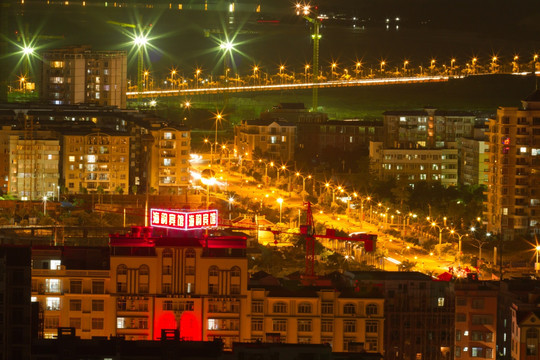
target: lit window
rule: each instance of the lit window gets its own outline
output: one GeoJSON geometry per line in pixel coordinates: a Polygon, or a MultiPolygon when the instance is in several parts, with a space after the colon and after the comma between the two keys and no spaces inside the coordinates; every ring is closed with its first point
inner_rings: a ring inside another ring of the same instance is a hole
{"type": "Polygon", "coordinates": [[[439,307],[443,307],[444,305],[444,297],[440,297],[439,299],[438,297],[438,305],[439,307]]]}
{"type": "Polygon", "coordinates": [[[219,323],[218,319],[208,319],[208,325],[207,329],[210,330],[219,330],[219,323]]]}
{"type": "Polygon", "coordinates": [[[47,310],[52,311],[56,311],[60,310],[60,298],[58,297],[48,297],[46,300],[47,306],[47,310]]]}
{"type": "Polygon", "coordinates": [[[125,327],[126,325],[125,318],[123,317],[118,317],[117,320],[117,328],[119,329],[123,329],[127,327],[125,327]]]}
{"type": "Polygon", "coordinates": [[[69,156],[69,162],[74,162],[75,160],[75,156],[69,156]]]}

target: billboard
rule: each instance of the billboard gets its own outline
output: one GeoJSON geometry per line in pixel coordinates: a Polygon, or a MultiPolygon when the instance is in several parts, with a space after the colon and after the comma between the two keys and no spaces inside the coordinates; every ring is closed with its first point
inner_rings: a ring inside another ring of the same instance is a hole
{"type": "Polygon", "coordinates": [[[218,226],[218,210],[205,210],[185,212],[175,211],[163,209],[150,209],[150,226],[172,229],[183,230],[192,230],[210,228],[218,226]]]}

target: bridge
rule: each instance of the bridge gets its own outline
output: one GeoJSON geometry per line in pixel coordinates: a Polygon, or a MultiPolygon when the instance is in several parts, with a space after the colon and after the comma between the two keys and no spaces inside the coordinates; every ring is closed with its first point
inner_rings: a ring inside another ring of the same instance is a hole
{"type": "Polygon", "coordinates": [[[135,91],[127,92],[127,98],[146,98],[169,97],[210,94],[229,93],[255,92],[276,91],[306,89],[312,89],[313,87],[324,88],[352,87],[361,86],[407,84],[424,83],[445,82],[452,78],[462,78],[465,76],[458,76],[439,75],[435,76],[422,76],[400,77],[376,78],[327,81],[326,82],[312,83],[267,84],[261,85],[223,86],[194,88],[157,90],[148,90],[140,92],[135,91]]]}

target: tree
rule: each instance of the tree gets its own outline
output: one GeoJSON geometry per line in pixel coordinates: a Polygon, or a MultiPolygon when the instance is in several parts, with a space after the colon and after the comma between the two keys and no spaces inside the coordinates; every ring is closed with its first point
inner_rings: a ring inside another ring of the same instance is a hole
{"type": "Polygon", "coordinates": [[[137,195],[138,190],[138,186],[137,185],[133,185],[131,189],[133,194],[136,195],[137,195]]]}

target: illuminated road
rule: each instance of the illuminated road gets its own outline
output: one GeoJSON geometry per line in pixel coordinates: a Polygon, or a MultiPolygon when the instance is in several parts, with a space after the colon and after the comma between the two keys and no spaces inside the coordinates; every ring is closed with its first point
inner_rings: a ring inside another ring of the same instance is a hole
{"type": "Polygon", "coordinates": [[[347,87],[361,86],[382,85],[443,82],[447,81],[451,78],[462,78],[462,76],[419,76],[415,77],[404,77],[382,78],[332,81],[317,83],[302,83],[282,84],[254,85],[218,87],[179,89],[161,90],[152,90],[140,92],[127,92],[128,98],[136,98],[140,96],[144,98],[152,98],[168,96],[179,96],[203,94],[231,93],[285,90],[300,89],[309,89],[315,86],[322,88],[347,87]]]}
{"type": "MultiPolygon", "coordinates": [[[[374,224],[365,221],[361,222],[343,214],[321,213],[315,207],[313,214],[315,221],[324,224],[326,228],[341,229],[349,233],[361,231],[378,234],[377,247],[385,253],[383,268],[388,271],[396,271],[400,269],[402,262],[407,261],[414,264],[413,271],[437,275],[448,271],[449,267],[458,267],[453,255],[442,254],[442,259],[420,247],[384,233],[374,224]]],[[[211,191],[211,198],[219,198],[224,201],[228,200],[226,192],[230,191],[239,194],[251,194],[251,198],[275,209],[279,209],[276,199],[280,197],[284,199],[283,204],[283,209],[294,209],[294,215],[300,209],[304,211],[303,201],[298,193],[281,190],[273,186],[265,187],[257,187],[253,181],[246,182],[246,176],[232,171],[227,171],[226,166],[221,169],[219,165],[213,166],[217,174],[218,184],[216,188],[220,188],[221,192],[211,191]]],[[[348,257],[354,261],[356,253],[344,240],[319,239],[324,247],[348,257]]],[[[209,168],[208,160],[198,163],[192,163],[192,175],[195,180],[203,169],[209,168]]],[[[283,222],[285,227],[296,226],[295,219],[285,218],[283,222]]],[[[205,154],[203,158],[208,159],[211,157],[205,154]]]]}

